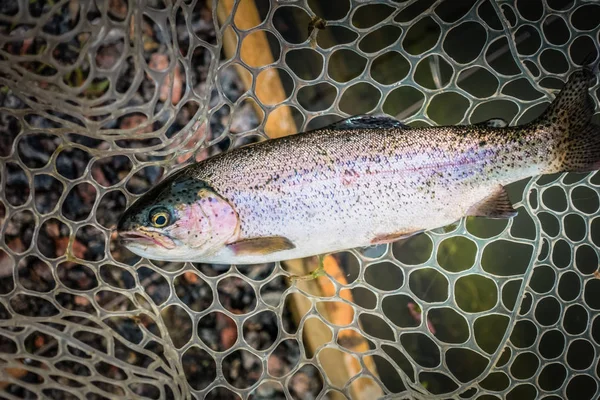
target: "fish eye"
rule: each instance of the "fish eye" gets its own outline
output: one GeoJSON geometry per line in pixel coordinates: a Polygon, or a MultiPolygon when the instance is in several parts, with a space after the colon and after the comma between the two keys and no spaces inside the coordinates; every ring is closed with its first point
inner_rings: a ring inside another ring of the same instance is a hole
{"type": "Polygon", "coordinates": [[[150,220],[153,226],[157,228],[161,228],[166,226],[169,224],[170,216],[169,212],[165,209],[164,208],[160,208],[152,211],[150,215],[150,220]]]}

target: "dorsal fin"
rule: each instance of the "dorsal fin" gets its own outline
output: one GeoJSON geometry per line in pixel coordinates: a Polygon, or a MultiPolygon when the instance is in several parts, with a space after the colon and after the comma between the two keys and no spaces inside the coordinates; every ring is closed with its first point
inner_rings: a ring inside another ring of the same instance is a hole
{"type": "Polygon", "coordinates": [[[503,128],[507,126],[509,126],[508,125],[507,121],[501,118],[494,118],[484,121],[480,122],[474,125],[479,125],[488,127],[493,128],[503,128]]]}
{"type": "Polygon", "coordinates": [[[501,219],[513,217],[517,215],[517,211],[513,207],[505,188],[499,184],[490,195],[470,207],[467,211],[466,216],[478,216],[501,219]]]}
{"type": "Polygon", "coordinates": [[[410,129],[410,127],[403,123],[393,118],[386,115],[381,114],[379,115],[357,115],[334,123],[328,126],[326,129],[335,130],[370,129],[410,129]]]}

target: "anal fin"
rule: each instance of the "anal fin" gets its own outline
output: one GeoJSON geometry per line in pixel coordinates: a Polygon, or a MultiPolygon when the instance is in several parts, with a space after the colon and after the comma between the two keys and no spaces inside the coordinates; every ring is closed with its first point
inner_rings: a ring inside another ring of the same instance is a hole
{"type": "Polygon", "coordinates": [[[228,244],[227,247],[233,251],[237,255],[265,255],[284,250],[294,249],[295,245],[287,238],[280,236],[270,236],[268,237],[261,237],[245,239],[228,244]]]}
{"type": "Polygon", "coordinates": [[[510,218],[516,216],[517,212],[513,207],[505,188],[499,184],[493,191],[492,193],[482,200],[471,206],[467,211],[466,216],[477,216],[500,219],[510,218]]]}

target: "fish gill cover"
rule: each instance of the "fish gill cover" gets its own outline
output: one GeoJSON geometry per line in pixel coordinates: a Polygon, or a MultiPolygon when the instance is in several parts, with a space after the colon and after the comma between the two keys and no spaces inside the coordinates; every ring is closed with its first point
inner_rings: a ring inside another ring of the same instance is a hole
{"type": "MultiPolygon", "coordinates": [[[[350,115],[385,112],[412,126],[473,123],[500,117],[513,124],[531,121],[542,112],[569,75],[590,53],[597,61],[600,24],[600,5],[586,1],[441,1],[425,0],[392,2],[244,1],[40,1],[0,2],[0,396],[12,398],[344,398],[539,398],[592,399],[599,391],[600,281],[597,276],[600,223],[597,173],[551,175],[529,179],[508,187],[518,215],[512,220],[463,219],[457,224],[387,245],[345,251],[325,261],[342,269],[312,285],[287,285],[288,265],[271,264],[242,267],[153,261],[137,257],[114,240],[116,222],[126,207],[176,167],[252,142],[320,127],[350,115]]],[[[598,111],[598,84],[590,91],[598,111]]]]}

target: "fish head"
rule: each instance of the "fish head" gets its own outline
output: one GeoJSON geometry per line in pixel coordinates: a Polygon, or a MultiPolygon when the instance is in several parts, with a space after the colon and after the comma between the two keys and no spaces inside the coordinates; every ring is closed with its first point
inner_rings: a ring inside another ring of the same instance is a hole
{"type": "Polygon", "coordinates": [[[155,260],[176,261],[193,261],[216,252],[238,233],[239,227],[238,215],[232,204],[205,181],[191,177],[184,173],[176,173],[148,192],[125,211],[117,226],[118,237],[123,245],[135,254],[155,260]]]}

